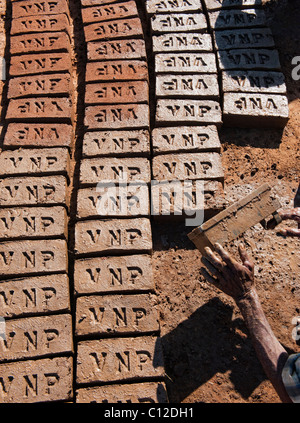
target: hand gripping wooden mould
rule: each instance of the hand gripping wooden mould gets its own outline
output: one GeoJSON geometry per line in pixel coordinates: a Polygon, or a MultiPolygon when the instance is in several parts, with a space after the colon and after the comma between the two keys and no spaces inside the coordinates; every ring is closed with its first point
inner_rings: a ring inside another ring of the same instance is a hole
{"type": "Polygon", "coordinates": [[[256,224],[260,222],[265,228],[269,228],[274,227],[282,221],[277,211],[281,206],[280,202],[272,196],[271,188],[268,184],[264,184],[244,198],[236,202],[201,225],[188,234],[189,239],[192,241],[202,254],[206,254],[204,248],[209,246],[211,249],[216,242],[222,245],[235,239],[248,229],[256,224]],[[272,217],[267,223],[266,219],[272,215],[272,217]]]}

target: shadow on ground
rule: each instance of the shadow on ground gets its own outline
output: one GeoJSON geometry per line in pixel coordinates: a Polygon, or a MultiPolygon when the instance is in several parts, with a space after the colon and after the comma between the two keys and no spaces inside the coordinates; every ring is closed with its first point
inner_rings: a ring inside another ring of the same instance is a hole
{"type": "Polygon", "coordinates": [[[170,402],[181,402],[202,385],[208,381],[217,373],[224,373],[230,371],[230,379],[234,386],[235,390],[239,392],[243,398],[248,398],[254,390],[265,378],[263,371],[255,355],[251,342],[247,337],[240,334],[244,329],[244,325],[241,319],[232,320],[232,308],[221,301],[217,298],[213,298],[194,312],[189,318],[181,323],[172,331],[161,338],[163,347],[165,364],[165,371],[167,375],[166,382],[170,402]]]}

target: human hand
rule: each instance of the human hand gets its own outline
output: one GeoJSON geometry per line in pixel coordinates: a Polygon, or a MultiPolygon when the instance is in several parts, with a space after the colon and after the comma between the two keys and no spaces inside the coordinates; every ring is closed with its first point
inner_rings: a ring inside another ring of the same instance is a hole
{"type": "Polygon", "coordinates": [[[208,246],[205,249],[207,256],[202,258],[202,262],[206,268],[200,268],[201,272],[207,281],[211,283],[228,295],[232,297],[236,301],[241,299],[254,288],[254,265],[252,260],[248,255],[243,245],[241,243],[238,248],[242,263],[239,263],[226,252],[220,244],[215,244],[215,248],[218,255],[212,251],[208,246]]]}
{"type": "MultiPolygon", "coordinates": [[[[291,209],[278,212],[278,213],[282,220],[292,220],[298,222],[300,225],[300,207],[299,207],[291,209]]],[[[293,228],[283,228],[285,229],[281,229],[277,232],[285,236],[293,236],[300,237],[300,228],[297,229],[293,228]]]]}

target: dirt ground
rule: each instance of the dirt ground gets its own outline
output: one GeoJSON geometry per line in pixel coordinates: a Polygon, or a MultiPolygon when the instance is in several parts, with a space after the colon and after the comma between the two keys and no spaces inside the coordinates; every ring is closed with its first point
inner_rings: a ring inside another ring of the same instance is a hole
{"type": "MultiPolygon", "coordinates": [[[[161,332],[165,357],[166,380],[170,402],[245,403],[275,403],[281,401],[266,377],[257,358],[240,313],[232,299],[206,283],[200,273],[200,254],[186,236],[193,229],[177,223],[167,225],[154,223],[153,227],[154,249],[154,271],[160,312],[161,332]]],[[[300,168],[300,81],[294,81],[291,76],[291,61],[294,56],[300,56],[300,0],[276,0],[265,2],[264,8],[278,48],[283,71],[286,77],[290,112],[290,119],[284,130],[275,130],[223,128],[220,132],[223,150],[222,157],[225,175],[225,186],[226,198],[229,204],[246,195],[264,182],[269,182],[284,208],[300,204],[299,172],[300,168]]],[[[299,256],[300,240],[279,236],[275,231],[265,231],[260,224],[249,230],[241,237],[226,247],[237,257],[237,246],[241,238],[255,261],[256,286],[266,315],[275,334],[289,353],[299,352],[299,344],[292,339],[293,317],[300,315],[299,256]]]]}

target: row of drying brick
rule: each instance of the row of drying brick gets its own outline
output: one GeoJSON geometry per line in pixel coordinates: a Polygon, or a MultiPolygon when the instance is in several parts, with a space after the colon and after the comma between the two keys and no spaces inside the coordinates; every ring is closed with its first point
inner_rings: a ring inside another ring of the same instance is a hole
{"type": "MultiPolygon", "coordinates": [[[[202,9],[201,2],[163,2],[152,0],[147,0],[146,7],[151,27],[154,61],[156,106],[155,127],[152,132],[152,144],[154,157],[152,163],[152,170],[154,178],[160,181],[180,181],[185,191],[184,181],[193,180],[194,186],[191,191],[189,206],[185,205],[186,213],[199,208],[195,181],[202,180],[206,181],[204,188],[204,207],[206,211],[214,212],[222,208],[223,190],[222,186],[223,174],[220,153],[221,147],[217,129],[222,123],[216,61],[212,46],[211,35],[207,33],[206,17],[202,9]],[[203,23],[202,28],[193,26],[194,21],[203,23]]],[[[176,187],[173,193],[165,192],[161,197],[161,202],[166,202],[157,208],[161,210],[161,214],[168,214],[171,206],[173,214],[179,205],[175,205],[176,187]]],[[[160,191],[169,191],[168,183],[165,189],[161,186],[152,188],[152,201],[155,207],[160,191]]]]}
{"type": "MultiPolygon", "coordinates": [[[[110,339],[84,342],[78,344],[78,378],[82,383],[86,383],[86,375],[96,382],[106,382],[115,378],[116,381],[135,381],[140,377],[162,376],[163,370],[161,365],[162,357],[162,351],[155,337],[150,337],[110,339]],[[90,354],[94,361],[94,367],[89,366],[85,357],[90,354]],[[153,365],[154,359],[156,364],[154,369],[153,365]]],[[[71,357],[55,357],[36,360],[15,361],[1,366],[1,402],[18,403],[56,401],[64,399],[69,400],[72,396],[73,363],[71,357]]],[[[119,384],[77,389],[77,402],[134,402],[138,403],[149,402],[166,402],[167,400],[164,384],[160,382],[148,382],[144,383],[119,384]]]]}
{"type": "Polygon", "coordinates": [[[61,0],[56,2],[22,1],[12,3],[12,19],[10,35],[10,59],[7,86],[7,93],[8,103],[5,123],[7,127],[4,134],[4,147],[10,148],[19,147],[42,147],[71,146],[73,136],[72,123],[74,116],[72,103],[74,94],[74,88],[71,77],[72,67],[72,49],[71,45],[72,29],[67,1],[61,0]]]}
{"type": "MultiPolygon", "coordinates": [[[[8,239],[17,236],[21,237],[42,236],[52,237],[56,234],[61,237],[65,232],[67,218],[63,207],[48,208],[36,209],[34,216],[31,215],[29,206],[68,206],[69,198],[67,181],[69,156],[68,150],[61,148],[44,149],[5,150],[0,157],[0,164],[6,175],[0,181],[1,192],[0,199],[2,219],[2,238],[8,239]],[[23,205],[22,209],[11,209],[11,207],[23,205]],[[49,214],[49,209],[53,215],[49,214]]],[[[119,216],[148,215],[150,210],[149,187],[151,180],[151,172],[149,159],[145,157],[86,157],[82,160],[79,177],[81,186],[78,192],[77,217],[82,218],[89,216],[97,216],[101,198],[109,192],[113,195],[113,187],[103,181],[131,184],[123,191],[118,185],[115,195],[124,193],[123,200],[130,204],[131,209],[121,210],[121,202],[119,216]]],[[[166,141],[163,152],[181,152],[181,154],[160,154],[153,159],[152,172],[156,181],[193,180],[201,179],[207,181],[221,181],[223,176],[219,154],[219,142],[216,129],[212,127],[183,127],[173,129],[169,128],[164,130],[164,137],[177,135],[171,150],[167,150],[168,146],[166,141]],[[183,133],[190,142],[196,140],[190,149],[188,145],[181,143],[183,133]]],[[[152,196],[159,187],[154,183],[150,186],[152,196]]],[[[154,131],[158,137],[162,137],[163,133],[154,131]]],[[[159,148],[163,149],[163,143],[159,143],[159,148]]],[[[127,136],[125,131],[122,136],[127,136]]],[[[118,215],[116,209],[114,215],[118,215]]]]}
{"type": "Polygon", "coordinates": [[[162,8],[161,2],[153,1],[147,1],[146,6],[149,18],[153,40],[153,51],[155,52],[156,92],[156,98],[171,98],[178,99],[182,98],[219,99],[219,94],[216,63],[209,35],[205,34],[207,31],[207,24],[205,14],[203,13],[200,0],[196,10],[181,12],[179,6],[176,11],[168,12],[168,7],[162,8]],[[194,47],[198,42],[199,46],[194,53],[177,53],[181,46],[188,42],[188,38],[193,39],[194,47]],[[205,53],[205,48],[209,51],[205,53]],[[197,33],[203,33],[203,36],[197,33]]]}
{"type": "Polygon", "coordinates": [[[76,300],[75,338],[77,351],[76,379],[78,383],[76,402],[112,402],[117,401],[148,402],[167,402],[164,382],[143,382],[144,378],[164,378],[163,358],[159,334],[158,312],[155,305],[154,284],[152,269],[152,240],[149,213],[149,185],[151,177],[150,161],[148,69],[143,31],[135,2],[131,1],[102,5],[102,1],[82,2],[82,16],[88,53],[86,71],[85,102],[85,129],[79,176],[79,188],[77,194],[77,216],[80,220],[75,225],[75,252],[77,256],[75,261],[74,284],[76,300]],[[116,184],[115,193],[108,189],[105,184],[99,185],[103,181],[116,184]],[[99,385],[92,388],[80,388],[81,383],[99,385]],[[120,186],[123,182],[125,195],[120,199],[120,186]],[[135,188],[130,196],[129,183],[135,183],[135,188]],[[125,385],[130,379],[141,383],[125,385]],[[105,198],[111,202],[112,209],[106,202],[100,207],[105,198]],[[100,385],[106,382],[114,382],[108,387],[100,385]],[[144,198],[147,207],[141,207],[144,198]],[[136,200],[142,190],[142,198],[136,200]],[[119,216],[127,217],[120,221],[119,216]],[[92,340],[96,336],[101,339],[92,340]]]}
{"type": "MultiPolygon", "coordinates": [[[[103,179],[115,182],[133,182],[137,180],[150,185],[151,175],[148,159],[130,158],[87,158],[88,156],[141,155],[149,155],[150,147],[148,118],[146,123],[144,119],[146,114],[142,113],[142,120],[136,119],[134,126],[142,126],[147,125],[147,129],[127,130],[121,130],[134,123],[126,119],[126,111],[130,112],[132,117],[138,117],[137,107],[134,103],[139,99],[148,103],[148,86],[146,82],[148,75],[146,63],[143,59],[146,49],[142,49],[139,60],[120,60],[113,65],[111,61],[106,61],[107,54],[104,62],[90,62],[94,58],[89,54],[86,72],[86,83],[85,104],[121,103],[119,106],[101,106],[87,107],[85,121],[87,127],[90,131],[85,133],[83,143],[83,153],[84,159],[81,165],[80,180],[83,185],[95,185],[103,179]],[[108,132],[108,127],[115,129],[108,132]],[[145,84],[138,87],[139,82],[145,84]],[[124,101],[130,105],[123,105],[124,101]]],[[[203,179],[217,179],[221,178],[217,163],[218,159],[215,154],[209,155],[197,156],[197,163],[189,163],[190,156],[174,157],[178,162],[175,170],[174,158],[170,156],[162,163],[162,158],[154,159],[152,169],[154,179],[159,180],[181,179],[190,175],[192,179],[199,178],[200,174],[203,179]]],[[[173,146],[173,151],[181,150],[217,151],[221,147],[213,127],[203,128],[184,128],[175,129],[176,140],[173,146]]],[[[121,3],[122,9],[118,3],[106,7],[92,6],[81,10],[85,27],[89,27],[90,22],[103,21],[113,16],[114,20],[123,21],[127,14],[134,15],[138,13],[131,3],[121,3]]],[[[87,217],[89,212],[92,216],[97,214],[97,201],[102,195],[96,193],[94,188],[80,190],[78,195],[79,217],[87,217]]],[[[161,152],[169,152],[169,139],[175,140],[171,128],[165,130],[161,129],[152,140],[154,148],[161,152]]],[[[144,207],[140,214],[148,215],[149,211],[149,197],[146,193],[148,188],[144,185],[140,196],[144,197],[144,207]]],[[[128,41],[120,38],[119,51],[128,41]]],[[[88,52],[92,43],[88,41],[88,52]]],[[[143,109],[149,111],[146,103],[143,109]]],[[[212,60],[211,53],[207,60],[212,60]]]]}
{"type": "Polygon", "coordinates": [[[152,33],[152,46],[155,64],[156,120],[156,125],[177,124],[214,124],[220,127],[222,123],[221,109],[219,103],[219,92],[216,63],[213,51],[212,38],[207,31],[207,24],[205,15],[202,9],[201,1],[193,2],[192,10],[186,10],[181,2],[173,3],[148,0],[146,4],[146,10],[148,14],[152,33]],[[187,24],[200,18],[203,23],[203,29],[187,24]],[[165,23],[170,18],[171,26],[165,23]]]}
{"type": "Polygon", "coordinates": [[[122,3],[117,3],[107,6],[98,1],[82,5],[90,7],[82,7],[82,15],[85,39],[87,44],[87,57],[85,99],[85,125],[89,130],[102,129],[125,129],[138,128],[149,129],[149,92],[145,42],[143,38],[143,30],[136,5],[134,1],[129,1],[122,3]]]}
{"type": "MultiPolygon", "coordinates": [[[[253,125],[260,124],[281,126],[286,123],[288,116],[287,100],[285,94],[286,89],[283,76],[280,70],[280,65],[278,53],[274,46],[274,41],[270,29],[266,27],[264,12],[258,7],[262,5],[255,0],[233,1],[234,2],[212,0],[208,0],[203,3],[208,21],[208,26],[213,36],[213,43],[217,53],[218,67],[221,73],[223,99],[223,119],[226,124],[243,125],[253,125]]],[[[187,38],[181,33],[153,37],[153,48],[159,51],[163,48],[165,51],[174,48],[179,51],[194,51],[196,43],[201,45],[202,50],[209,47],[204,33],[200,42],[196,33],[187,38]]],[[[200,0],[186,3],[182,1],[172,2],[163,2],[156,0],[148,0],[147,7],[149,13],[159,14],[166,19],[169,14],[176,16],[181,12],[185,12],[187,17],[191,13],[195,14],[201,7],[200,0]]],[[[169,71],[186,72],[188,68],[179,61],[183,58],[178,54],[167,58],[166,62],[169,71]]],[[[182,84],[182,80],[175,77],[170,86],[177,87],[182,84]]],[[[157,60],[157,69],[162,69],[161,65],[162,59],[157,60]]],[[[195,57],[191,56],[189,60],[195,63],[195,57]]],[[[194,66],[195,71],[198,66],[194,66]]],[[[159,92],[161,96],[161,88],[159,92]]]]}
{"type": "Polygon", "coordinates": [[[4,139],[4,151],[0,154],[1,168],[0,196],[1,216],[0,269],[0,314],[5,320],[5,331],[0,340],[0,357],[1,367],[0,390],[1,402],[33,402],[63,400],[70,400],[73,395],[72,364],[73,347],[72,322],[68,270],[68,233],[70,158],[72,135],[71,125],[73,109],[72,101],[70,21],[67,2],[61,0],[56,2],[22,1],[12,3],[12,18],[10,36],[10,61],[7,96],[8,102],[5,123],[8,127],[4,139]],[[68,51],[66,64],[49,75],[46,62],[54,64],[60,61],[55,57],[56,49],[68,51]],[[65,142],[52,144],[46,133],[50,133],[54,138],[65,129],[63,136],[65,142]],[[16,147],[40,147],[26,149],[16,147]],[[61,44],[58,48],[57,39],[61,44]]]}
{"type": "Polygon", "coordinates": [[[146,184],[144,192],[147,203],[147,209],[145,216],[149,215],[149,200],[148,185],[151,178],[150,161],[149,163],[150,149],[149,126],[150,126],[149,105],[148,68],[146,58],[146,50],[141,22],[135,1],[119,2],[109,5],[103,5],[101,1],[94,1],[89,4],[84,4],[81,10],[84,30],[88,53],[86,71],[85,98],[85,132],[83,142],[83,160],[81,160],[79,182],[81,187],[91,185],[90,189],[79,189],[78,196],[78,218],[97,215],[97,203],[103,195],[97,184],[103,181],[109,181],[117,184],[122,183],[142,182],[146,184]],[[126,46],[134,45],[138,42],[138,49],[136,57],[132,58],[126,53],[126,46]],[[109,41],[115,44],[107,44],[101,40],[107,38],[105,28],[109,28],[109,41]],[[89,35],[92,28],[96,32],[92,42],[89,35]],[[103,50],[103,57],[98,57],[95,53],[99,50],[103,50]],[[106,49],[107,45],[113,46],[112,54],[106,49]],[[127,33],[126,29],[130,28],[135,33],[127,33]],[[113,60],[114,54],[118,54],[117,61],[113,60]],[[93,53],[91,46],[95,48],[93,53]]]}
{"type": "Polygon", "coordinates": [[[243,126],[284,126],[288,119],[288,103],[286,95],[286,88],[284,75],[282,74],[278,55],[271,30],[268,28],[266,18],[261,1],[253,0],[244,0],[240,2],[229,2],[225,0],[221,2],[213,0],[204,0],[210,27],[214,40],[214,46],[217,53],[218,66],[221,73],[221,84],[223,95],[223,120],[226,125],[243,126]]]}
{"type": "MultiPolygon", "coordinates": [[[[102,131],[87,132],[84,137],[83,146],[83,157],[94,156],[130,154],[149,155],[149,134],[147,130],[140,130],[130,131],[121,129],[128,126],[149,126],[145,122],[146,113],[141,113],[142,120],[138,119],[137,106],[133,103],[139,99],[144,102],[148,101],[148,84],[146,89],[147,70],[146,63],[142,60],[119,60],[113,65],[111,61],[97,62],[90,62],[94,55],[88,55],[85,102],[87,104],[85,122],[88,129],[93,130],[101,128],[102,131]],[[87,106],[93,102],[97,104],[110,103],[120,103],[120,106],[87,106]],[[138,88],[137,82],[145,83],[138,88]],[[126,117],[131,115],[132,119],[128,121],[126,117]],[[115,129],[109,132],[107,127],[115,129]],[[123,105],[126,101],[130,105],[123,105]],[[139,79],[143,81],[134,81],[139,79]]],[[[102,177],[114,182],[121,181],[124,173],[130,183],[138,179],[146,184],[150,184],[150,170],[148,160],[120,159],[102,159],[95,158],[82,160],[80,181],[84,184],[96,185],[102,177]]],[[[154,159],[152,168],[154,180],[170,180],[186,178],[222,179],[220,172],[217,154],[196,156],[196,164],[191,156],[174,157],[158,158],[154,159]]],[[[154,148],[161,152],[179,149],[195,151],[216,151],[221,147],[217,135],[207,135],[214,132],[212,128],[189,128],[183,127],[175,129],[177,142],[169,149],[168,145],[170,139],[174,139],[172,128],[158,130],[152,141],[154,148]],[[205,139],[212,139],[203,144],[205,139]]],[[[131,15],[136,13],[131,2],[122,4],[122,9],[118,3],[106,7],[96,6],[88,7],[82,10],[82,14],[85,28],[89,26],[90,22],[101,21],[118,17],[119,21],[123,21],[127,13],[131,15]]],[[[90,208],[93,215],[97,214],[96,205],[100,195],[93,194],[93,188],[79,191],[80,216],[85,218],[90,208]]],[[[145,194],[148,188],[144,186],[140,196],[144,197],[144,207],[139,214],[146,214],[149,210],[149,196],[145,194]]],[[[203,71],[207,65],[204,61],[210,61],[216,70],[215,60],[212,52],[197,59],[201,60],[203,71]]],[[[195,120],[191,105],[184,105],[183,109],[191,109],[191,121],[195,120]]],[[[120,38],[119,48],[123,47],[128,41],[120,38]]],[[[203,115],[208,107],[203,104],[203,115]]],[[[145,54],[144,48],[141,52],[141,59],[145,54]]],[[[145,103],[142,111],[149,109],[145,103]]],[[[214,191],[221,191],[216,184],[214,191]]],[[[88,52],[92,43],[88,42],[88,52]]],[[[154,191],[160,188],[152,187],[154,191]]],[[[185,116],[183,121],[189,120],[185,116]]],[[[135,208],[132,213],[137,213],[135,208]]]]}
{"type": "Polygon", "coordinates": [[[107,202],[111,198],[111,207],[115,206],[113,210],[114,216],[153,215],[161,215],[164,207],[160,201],[165,199],[161,191],[164,187],[160,182],[190,180],[195,184],[196,180],[201,179],[206,182],[205,187],[206,208],[219,210],[221,206],[220,196],[222,192],[221,183],[223,176],[219,153],[221,147],[216,126],[211,125],[207,126],[194,126],[155,128],[152,132],[152,147],[154,156],[151,167],[148,158],[150,150],[150,139],[148,130],[126,130],[85,132],[83,143],[83,157],[79,176],[82,187],[78,190],[77,214],[79,218],[85,218],[89,216],[97,216],[103,194],[107,196],[109,190],[112,197],[107,197],[107,202]],[[124,192],[119,186],[114,193],[111,185],[97,184],[104,180],[117,183],[129,183],[124,192]],[[114,199],[117,194],[120,198],[118,209],[114,199]],[[130,210],[125,206],[130,203],[130,210]],[[150,186],[150,198],[148,192],[150,186]]]}
{"type": "MultiPolygon", "coordinates": [[[[217,130],[222,125],[216,62],[211,35],[207,33],[208,26],[200,1],[175,2],[148,0],[145,5],[151,27],[155,74],[156,113],[155,120],[156,127],[152,132],[152,144],[154,157],[152,161],[153,178],[159,181],[181,181],[184,191],[183,181],[194,180],[189,205],[185,205],[185,211],[189,213],[199,207],[196,185],[197,180],[205,180],[204,191],[204,207],[207,212],[214,212],[222,208],[224,198],[222,184],[223,178],[222,165],[219,154],[221,147],[217,130]]],[[[161,186],[154,186],[151,193],[153,209],[163,214],[173,213],[179,205],[173,204],[177,189],[171,193],[167,183],[165,188],[161,186]],[[155,205],[160,201],[159,207],[155,205]]]]}

